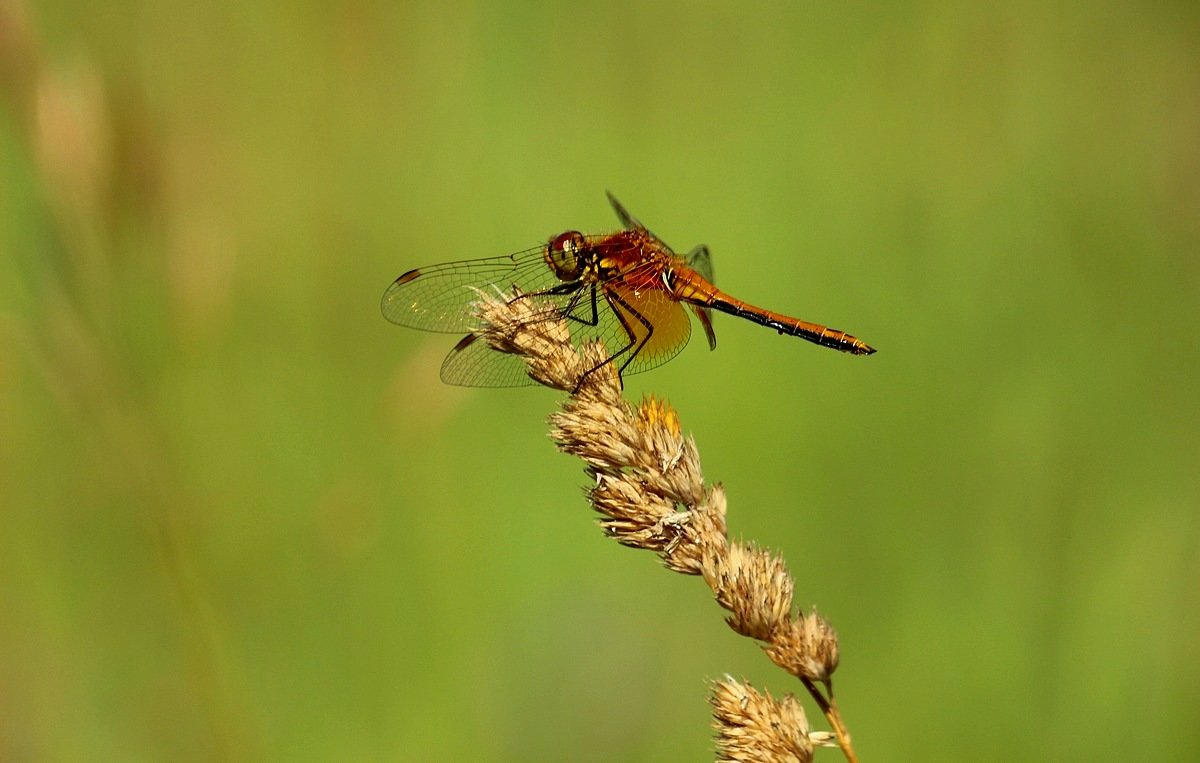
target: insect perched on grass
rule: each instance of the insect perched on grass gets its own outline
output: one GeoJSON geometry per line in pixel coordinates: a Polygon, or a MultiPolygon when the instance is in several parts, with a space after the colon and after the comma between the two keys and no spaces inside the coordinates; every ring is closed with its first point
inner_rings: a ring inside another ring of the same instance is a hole
{"type": "Polygon", "coordinates": [[[570,229],[537,247],[502,256],[445,263],[411,270],[398,277],[385,291],[381,306],[384,317],[396,324],[434,332],[467,333],[444,360],[440,378],[452,385],[498,387],[532,384],[519,357],[493,351],[478,333],[474,307],[480,288],[507,292],[515,287],[536,306],[537,320],[563,319],[580,328],[578,341],[602,340],[620,375],[637,373],[660,365],[677,355],[690,338],[691,324],[683,305],[690,307],[704,329],[711,349],[716,343],[710,312],[715,309],[817,344],[857,355],[870,355],[876,350],[848,333],[759,308],[730,296],[714,286],[711,259],[707,246],[698,246],[685,257],[678,256],[609,194],[609,199],[625,229],[613,233],[589,235],[570,229]]]}

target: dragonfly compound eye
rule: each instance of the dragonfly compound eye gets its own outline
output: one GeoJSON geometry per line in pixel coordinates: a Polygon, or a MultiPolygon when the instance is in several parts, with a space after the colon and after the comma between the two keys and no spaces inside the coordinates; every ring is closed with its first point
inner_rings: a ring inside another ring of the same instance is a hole
{"type": "Polygon", "coordinates": [[[577,280],[581,276],[584,266],[584,250],[586,246],[586,238],[578,231],[567,231],[552,239],[547,248],[546,259],[558,278],[565,281],[577,280]]]}

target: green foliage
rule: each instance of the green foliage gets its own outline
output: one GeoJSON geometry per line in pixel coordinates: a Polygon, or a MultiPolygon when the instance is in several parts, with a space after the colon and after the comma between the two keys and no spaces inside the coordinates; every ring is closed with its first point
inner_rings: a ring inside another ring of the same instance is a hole
{"type": "Polygon", "coordinates": [[[817,603],[842,636],[838,696],[863,760],[1117,759],[1132,744],[1144,760],[1193,760],[1200,754],[1199,553],[1200,355],[1192,335],[1200,299],[1200,16],[1191,4],[897,4],[876,12],[833,5],[256,3],[104,5],[51,1],[0,17],[0,759],[699,760],[710,754],[705,680],[729,671],[779,694],[802,691],[726,628],[703,589],[599,538],[578,489],[587,478],[544,437],[555,395],[544,390],[463,391],[438,384],[436,367],[457,338],[399,330],[377,315],[377,298],[396,275],[418,265],[523,250],[565,229],[613,229],[605,188],[679,251],[707,242],[721,286],[755,304],[850,331],[880,349],[872,358],[849,357],[718,315],[714,354],[699,340],[664,368],[629,379],[628,393],[668,396],[697,439],[707,475],[727,484],[732,530],[782,553],[798,578],[797,603],[817,603]]]}

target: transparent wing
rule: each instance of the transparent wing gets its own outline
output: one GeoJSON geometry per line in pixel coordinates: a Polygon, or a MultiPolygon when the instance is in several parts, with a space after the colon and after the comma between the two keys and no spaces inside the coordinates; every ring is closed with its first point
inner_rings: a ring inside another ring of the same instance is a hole
{"type": "Polygon", "coordinates": [[[606,191],[607,198],[625,229],[645,232],[658,244],[669,252],[673,252],[669,246],[632,215],[616,198],[610,191],[606,191]]]}
{"type": "Polygon", "coordinates": [[[692,249],[688,254],[685,259],[688,265],[711,284],[715,284],[713,267],[710,252],[706,245],[701,244],[692,249]]]}
{"type": "MultiPolygon", "coordinates": [[[[466,386],[506,387],[532,384],[521,358],[493,350],[484,338],[473,332],[479,325],[474,313],[480,290],[509,295],[515,286],[535,305],[533,320],[566,319],[574,344],[600,340],[622,373],[637,373],[662,364],[680,352],[691,335],[691,324],[684,307],[663,287],[663,269],[675,255],[664,249],[660,256],[646,257],[640,247],[623,252],[613,249],[612,236],[592,236],[588,243],[607,246],[605,257],[615,262],[629,261],[630,266],[600,280],[583,278],[569,282],[559,279],[545,257],[545,245],[505,256],[448,263],[415,269],[397,278],[386,290],[380,303],[383,316],[392,323],[430,331],[468,333],[445,359],[440,374],[447,383],[466,386]]],[[[613,199],[624,223],[653,237],[613,199]]],[[[700,275],[712,274],[705,249],[697,271],[700,275]]],[[[712,343],[711,326],[704,311],[696,310],[712,343]]]]}
{"type": "Polygon", "coordinates": [[[514,387],[536,384],[528,374],[527,365],[520,356],[500,352],[492,348],[483,336],[473,333],[466,335],[445,358],[440,371],[441,380],[450,385],[477,387],[514,387]]]}
{"type": "Polygon", "coordinates": [[[606,332],[605,344],[611,354],[625,349],[612,359],[624,374],[639,373],[661,365],[674,357],[686,346],[691,334],[691,322],[682,305],[663,290],[657,289],[634,291],[621,286],[608,289],[607,300],[611,308],[608,312],[615,325],[606,332]]]}
{"type": "MultiPolygon", "coordinates": [[[[697,245],[686,257],[687,264],[710,284],[714,284],[714,272],[709,249],[704,245],[697,245]]],[[[710,349],[715,349],[716,345],[715,331],[712,322],[712,314],[708,308],[692,304],[692,308],[704,328],[710,349]]]]}
{"type": "MultiPolygon", "coordinates": [[[[588,284],[568,297],[555,297],[556,307],[538,311],[546,320],[562,318],[567,320],[572,342],[575,347],[598,340],[602,342],[613,363],[625,374],[638,373],[665,363],[679,353],[687,343],[691,333],[690,321],[682,305],[661,288],[656,288],[653,263],[647,263],[603,284],[588,284]]],[[[448,355],[441,368],[441,377],[446,383],[464,386],[508,387],[534,384],[519,356],[494,351],[482,336],[469,333],[448,355]]]]}
{"type": "MultiPolygon", "coordinates": [[[[610,191],[606,191],[609,201],[623,225],[626,229],[644,232],[658,245],[669,253],[673,253],[670,247],[629,212],[610,191]]],[[[688,265],[710,283],[714,283],[713,268],[709,251],[705,245],[698,245],[684,258],[688,265]]],[[[703,327],[710,349],[716,349],[716,338],[710,310],[698,305],[690,305],[703,327]]],[[[631,366],[638,365],[636,360],[631,366]]]]}
{"type": "MultiPolygon", "coordinates": [[[[411,270],[397,278],[384,292],[381,302],[381,311],[385,318],[395,324],[430,331],[454,333],[469,331],[477,326],[473,305],[479,299],[478,290],[507,293],[515,286],[525,293],[540,294],[564,285],[544,258],[545,245],[504,256],[446,263],[411,270]]],[[[547,309],[553,309],[569,298],[550,295],[545,300],[547,309]]]]}
{"type": "MultiPolygon", "coordinates": [[[[481,333],[472,332],[464,337],[449,353],[442,364],[440,374],[444,383],[461,386],[484,387],[509,387],[535,384],[528,375],[526,365],[520,356],[495,350],[481,333]]],[[[600,326],[601,322],[598,312],[594,312],[591,295],[596,290],[590,285],[581,284],[572,293],[541,296],[534,294],[517,297],[532,302],[534,314],[526,323],[549,320],[566,320],[572,331],[578,326],[600,326]]],[[[580,338],[572,336],[573,341],[578,344],[580,338]]]]}

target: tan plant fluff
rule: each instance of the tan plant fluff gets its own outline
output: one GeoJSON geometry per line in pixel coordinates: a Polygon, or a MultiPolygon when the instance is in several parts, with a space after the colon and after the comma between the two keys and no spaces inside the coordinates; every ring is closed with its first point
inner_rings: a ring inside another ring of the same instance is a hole
{"type": "MultiPolygon", "coordinates": [[[[721,485],[705,485],[694,440],[683,435],[677,413],[665,402],[649,396],[635,407],[623,399],[619,376],[600,345],[588,344],[575,348],[564,320],[548,320],[516,292],[507,299],[481,293],[479,308],[483,336],[496,350],[518,354],[527,361],[530,377],[543,384],[571,393],[551,420],[551,436],[561,450],[583,459],[595,481],[588,494],[605,534],[623,545],[653,551],[671,571],[701,576],[713,591],[718,604],[729,612],[726,621],[735,632],[759,641],[770,660],[800,680],[833,727],[833,737],[849,761],[857,760],[833,696],[832,677],[840,659],[836,632],[818,613],[801,614],[793,610],[794,581],[780,557],[752,544],[729,540],[726,530],[726,497],[721,485]]],[[[828,732],[811,732],[800,704],[790,695],[778,700],[731,679],[714,682],[712,695],[719,761],[811,761],[813,746],[831,741],[828,732]]]]}

